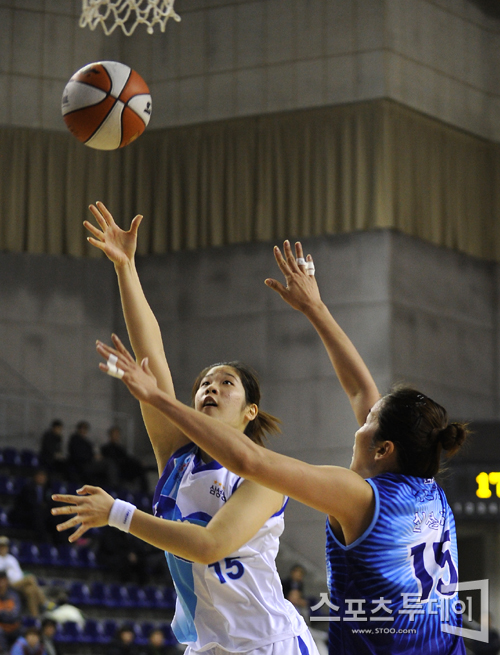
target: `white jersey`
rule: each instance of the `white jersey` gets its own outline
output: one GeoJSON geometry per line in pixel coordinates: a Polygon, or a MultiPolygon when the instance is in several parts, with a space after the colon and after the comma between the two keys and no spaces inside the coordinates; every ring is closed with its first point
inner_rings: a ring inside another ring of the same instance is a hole
{"type": "MultiPolygon", "coordinates": [[[[191,562],[166,552],[167,559],[177,593],[176,611],[172,625],[173,632],[179,641],[190,645],[195,652],[219,647],[231,652],[244,652],[299,635],[307,629],[304,621],[290,602],[284,599],[281,582],[274,562],[279,548],[279,538],[284,528],[283,514],[286,504],[285,500],[282,509],[270,518],[250,541],[224,559],[207,565],[191,562]]],[[[155,515],[166,519],[184,521],[205,526],[236,490],[243,480],[214,461],[206,464],[201,460],[198,447],[192,443],[180,449],[171,457],[157,486],[153,503],[155,515]]]]}

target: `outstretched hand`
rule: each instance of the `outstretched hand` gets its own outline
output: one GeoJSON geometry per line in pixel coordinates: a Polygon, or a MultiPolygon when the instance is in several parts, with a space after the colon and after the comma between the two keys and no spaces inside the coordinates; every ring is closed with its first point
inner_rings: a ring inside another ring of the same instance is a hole
{"type": "Polygon", "coordinates": [[[84,221],[84,227],[94,236],[86,238],[90,243],[97,248],[103,251],[106,255],[115,265],[122,266],[127,264],[132,261],[136,250],[138,229],[143,217],[138,214],[132,221],[129,231],[122,230],[115,222],[112,215],[102,202],[97,202],[96,205],[90,205],[89,208],[101,230],[88,221],[84,221]]]}
{"type": "Polygon", "coordinates": [[[77,541],[88,529],[96,527],[102,527],[107,525],[110,511],[114,501],[113,497],[99,487],[86,485],[76,491],[78,495],[56,494],[52,495],[52,500],[63,503],[68,503],[65,506],[53,508],[50,512],[55,516],[72,514],[74,516],[68,520],[57,525],[57,531],[63,531],[74,527],[78,528],[67,538],[71,542],[77,541]]]}
{"type": "MultiPolygon", "coordinates": [[[[116,371],[123,371],[123,376],[120,372],[120,377],[137,400],[147,403],[155,392],[158,392],[157,380],[149,368],[148,363],[148,358],[144,358],[140,365],[137,363],[117,336],[113,334],[112,339],[115,349],[99,341],[96,342],[96,349],[106,362],[99,364],[99,369],[107,374],[114,365],[116,371]],[[116,362],[112,365],[109,360],[110,356],[116,357],[116,362]]],[[[116,372],[113,375],[117,377],[116,372]]]]}
{"type": "MultiPolygon", "coordinates": [[[[303,250],[300,242],[295,242],[295,257],[289,242],[287,239],[283,245],[284,257],[277,246],[274,247],[274,253],[276,261],[285,278],[286,286],[274,279],[269,278],[265,280],[265,284],[276,291],[290,306],[299,311],[306,313],[308,309],[318,306],[322,303],[317,283],[314,275],[309,275],[306,270],[306,265],[301,265],[297,263],[296,258],[303,258],[303,250]]],[[[312,256],[307,254],[306,262],[312,262],[312,256]]]]}

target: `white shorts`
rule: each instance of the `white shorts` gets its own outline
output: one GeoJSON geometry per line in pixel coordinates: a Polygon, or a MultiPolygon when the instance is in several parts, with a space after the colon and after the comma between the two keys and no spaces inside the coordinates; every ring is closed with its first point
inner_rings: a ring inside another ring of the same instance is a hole
{"type": "Polygon", "coordinates": [[[253,650],[242,653],[234,653],[226,650],[218,646],[204,651],[196,651],[188,647],[185,651],[184,655],[276,655],[320,655],[317,647],[309,631],[307,629],[299,636],[294,637],[269,644],[253,650]]]}

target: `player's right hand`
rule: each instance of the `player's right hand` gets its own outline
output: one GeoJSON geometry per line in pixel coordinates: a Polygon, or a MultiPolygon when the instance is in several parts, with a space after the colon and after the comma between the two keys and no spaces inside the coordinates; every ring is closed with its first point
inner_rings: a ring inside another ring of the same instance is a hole
{"type": "Polygon", "coordinates": [[[101,230],[88,221],[84,221],[84,226],[93,236],[88,238],[89,243],[103,251],[110,260],[117,266],[124,266],[130,263],[134,257],[137,245],[137,235],[138,229],[143,217],[140,215],[135,216],[128,231],[123,230],[117,225],[109,211],[102,202],[98,201],[95,205],[90,205],[89,208],[101,230]]]}

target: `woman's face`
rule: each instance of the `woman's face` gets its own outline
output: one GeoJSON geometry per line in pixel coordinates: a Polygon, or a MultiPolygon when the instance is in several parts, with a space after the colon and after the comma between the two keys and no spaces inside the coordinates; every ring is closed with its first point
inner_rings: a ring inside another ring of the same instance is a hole
{"type": "Polygon", "coordinates": [[[355,435],[355,440],[353,448],[353,455],[350,468],[364,478],[372,477],[377,471],[375,468],[375,450],[373,447],[373,438],[378,428],[378,413],[380,409],[382,400],[379,400],[371,409],[366,419],[365,424],[358,429],[355,435]]]}
{"type": "Polygon", "coordinates": [[[243,431],[248,423],[248,408],[245,391],[238,373],[233,367],[225,365],[212,367],[202,379],[195,396],[194,406],[196,410],[208,415],[243,431]]]}

